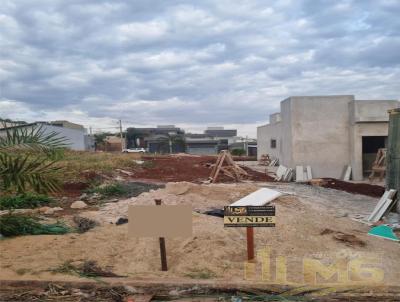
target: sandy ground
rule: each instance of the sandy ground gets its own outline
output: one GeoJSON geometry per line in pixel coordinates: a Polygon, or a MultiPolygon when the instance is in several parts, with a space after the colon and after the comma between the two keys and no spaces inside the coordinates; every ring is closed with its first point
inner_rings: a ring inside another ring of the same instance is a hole
{"type": "MultiPolygon", "coordinates": [[[[114,273],[136,279],[156,279],[177,278],[196,279],[200,278],[237,281],[244,280],[244,266],[246,258],[245,230],[241,228],[223,228],[223,219],[198,213],[208,209],[221,208],[259,188],[260,184],[249,183],[236,184],[199,185],[188,183],[170,183],[163,189],[142,194],[137,197],[106,205],[98,211],[87,211],[80,214],[98,220],[101,225],[84,234],[71,234],[59,236],[25,236],[0,241],[0,262],[1,268],[0,279],[74,280],[79,277],[48,272],[68,260],[78,261],[86,259],[95,260],[103,267],[111,267],[114,273]],[[181,238],[167,239],[167,248],[169,272],[160,272],[160,264],[158,240],[150,238],[142,239],[128,237],[126,224],[117,226],[113,224],[119,217],[126,216],[128,204],[154,204],[154,198],[161,198],[165,204],[191,204],[194,210],[193,215],[194,234],[192,238],[180,239],[181,238]]],[[[276,207],[277,222],[275,228],[259,228],[255,230],[256,247],[259,253],[256,265],[256,274],[250,277],[261,281],[260,271],[264,247],[270,249],[273,264],[277,256],[285,256],[287,263],[287,283],[296,282],[303,283],[303,258],[317,259],[326,263],[340,259],[347,261],[362,256],[372,256],[384,273],[384,284],[397,285],[400,278],[400,244],[366,235],[370,227],[349,219],[348,215],[358,213],[370,213],[378,199],[324,188],[293,184],[266,183],[262,185],[290,193],[272,202],[276,207]],[[320,234],[326,229],[349,235],[357,240],[341,241],[334,238],[337,233],[320,234]]],[[[269,282],[277,282],[273,273],[269,282]]]]}

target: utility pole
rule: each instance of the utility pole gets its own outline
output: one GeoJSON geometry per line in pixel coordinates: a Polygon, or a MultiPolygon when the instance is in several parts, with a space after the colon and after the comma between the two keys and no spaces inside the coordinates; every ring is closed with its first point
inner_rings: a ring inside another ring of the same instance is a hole
{"type": "Polygon", "coordinates": [[[245,152],[246,156],[249,156],[248,149],[248,135],[246,135],[245,144],[245,152]]]}
{"type": "Polygon", "coordinates": [[[92,127],[90,125],[89,130],[89,134],[92,135],[92,127]]]}
{"type": "Polygon", "coordinates": [[[122,132],[122,122],[120,118],[119,123],[120,134],[121,144],[121,152],[124,150],[124,146],[122,132]]]}

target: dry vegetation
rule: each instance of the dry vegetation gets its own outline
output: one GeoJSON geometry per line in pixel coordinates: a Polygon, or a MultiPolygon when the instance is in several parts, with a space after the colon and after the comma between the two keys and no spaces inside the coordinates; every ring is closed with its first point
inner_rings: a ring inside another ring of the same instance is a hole
{"type": "Polygon", "coordinates": [[[111,175],[115,169],[128,169],[136,166],[135,160],[140,159],[141,155],[139,154],[126,153],[92,152],[66,151],[64,158],[56,164],[63,168],[60,174],[60,176],[64,182],[70,182],[81,181],[86,179],[85,175],[91,172],[99,174],[111,175]]]}

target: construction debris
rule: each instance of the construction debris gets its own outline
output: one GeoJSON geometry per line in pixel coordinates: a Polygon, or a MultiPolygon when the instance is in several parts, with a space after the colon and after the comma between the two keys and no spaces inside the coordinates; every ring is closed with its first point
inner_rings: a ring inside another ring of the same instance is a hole
{"type": "Polygon", "coordinates": [[[381,225],[379,226],[374,227],[369,231],[368,235],[374,236],[390,240],[398,242],[399,241],[400,241],[399,239],[394,233],[391,227],[385,225],[381,225]]]}
{"type": "Polygon", "coordinates": [[[271,161],[271,160],[268,154],[265,154],[261,155],[259,162],[260,165],[265,166],[269,166],[269,165],[271,161]]]}
{"type": "Polygon", "coordinates": [[[225,175],[237,182],[245,178],[249,174],[245,170],[240,167],[233,159],[229,151],[223,149],[220,153],[210,175],[211,183],[215,183],[217,180],[221,172],[225,175]]]}
{"type": "Polygon", "coordinates": [[[222,209],[211,209],[213,210],[208,210],[203,212],[203,214],[204,214],[217,217],[222,218],[224,217],[224,210],[222,209]]]}
{"type": "Polygon", "coordinates": [[[380,148],[377,153],[376,158],[372,166],[372,171],[369,177],[370,182],[371,181],[375,178],[377,178],[376,174],[380,175],[379,176],[379,180],[381,181],[384,177],[386,170],[386,159],[387,149],[385,148],[380,148]]]}
{"type": "Polygon", "coordinates": [[[310,166],[306,166],[306,169],[303,168],[303,166],[296,166],[296,182],[304,182],[309,181],[313,178],[312,175],[311,167],[310,166]]]}
{"type": "Polygon", "coordinates": [[[121,172],[119,173],[123,174],[127,176],[132,176],[135,174],[132,172],[121,169],[116,169],[116,171],[121,172]]]}
{"type": "Polygon", "coordinates": [[[342,177],[341,177],[343,181],[349,181],[351,177],[352,170],[351,166],[347,165],[346,167],[345,165],[342,175],[342,177]]]}
{"type": "Polygon", "coordinates": [[[276,172],[275,181],[284,181],[288,182],[292,180],[294,172],[293,169],[285,167],[286,166],[280,165],[277,170],[276,172]]]}
{"type": "Polygon", "coordinates": [[[262,206],[279,197],[283,195],[282,193],[271,189],[266,188],[262,188],[246,196],[231,204],[230,206],[262,206]]]}
{"type": "Polygon", "coordinates": [[[265,155],[261,155],[261,157],[259,161],[259,164],[263,166],[268,166],[272,167],[277,165],[279,161],[280,160],[276,158],[272,158],[267,154],[263,154],[265,155]]]}
{"type": "Polygon", "coordinates": [[[102,277],[126,277],[114,273],[111,271],[111,267],[107,267],[104,269],[97,264],[97,261],[90,260],[78,261],[74,261],[68,260],[70,261],[66,261],[58,267],[50,270],[54,273],[60,273],[76,275],[83,277],[89,278],[102,277]]]}
{"type": "Polygon", "coordinates": [[[275,166],[279,163],[279,159],[275,158],[276,159],[272,159],[269,165],[271,167],[275,166]]]}
{"type": "Polygon", "coordinates": [[[386,191],[385,192],[372,212],[366,221],[374,223],[379,221],[385,214],[389,212],[394,205],[395,203],[394,198],[396,194],[396,190],[391,189],[386,191]]]}

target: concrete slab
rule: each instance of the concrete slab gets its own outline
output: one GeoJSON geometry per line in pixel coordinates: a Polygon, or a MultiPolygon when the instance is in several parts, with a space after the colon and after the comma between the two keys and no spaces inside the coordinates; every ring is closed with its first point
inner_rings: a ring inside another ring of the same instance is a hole
{"type": "Polygon", "coordinates": [[[393,198],[396,193],[396,190],[391,189],[386,191],[378,202],[375,208],[372,212],[368,218],[369,223],[370,222],[376,222],[380,220],[385,213],[389,208],[393,202],[393,198]]]}
{"type": "Polygon", "coordinates": [[[304,181],[304,171],[303,166],[296,166],[296,182],[300,182],[304,181]]]}
{"type": "Polygon", "coordinates": [[[311,180],[313,177],[312,178],[312,173],[311,166],[307,166],[306,168],[307,172],[307,180],[311,180]]]}
{"type": "Polygon", "coordinates": [[[233,203],[229,206],[262,206],[279,197],[283,195],[281,192],[274,190],[266,188],[262,188],[258,190],[233,203]]]}

